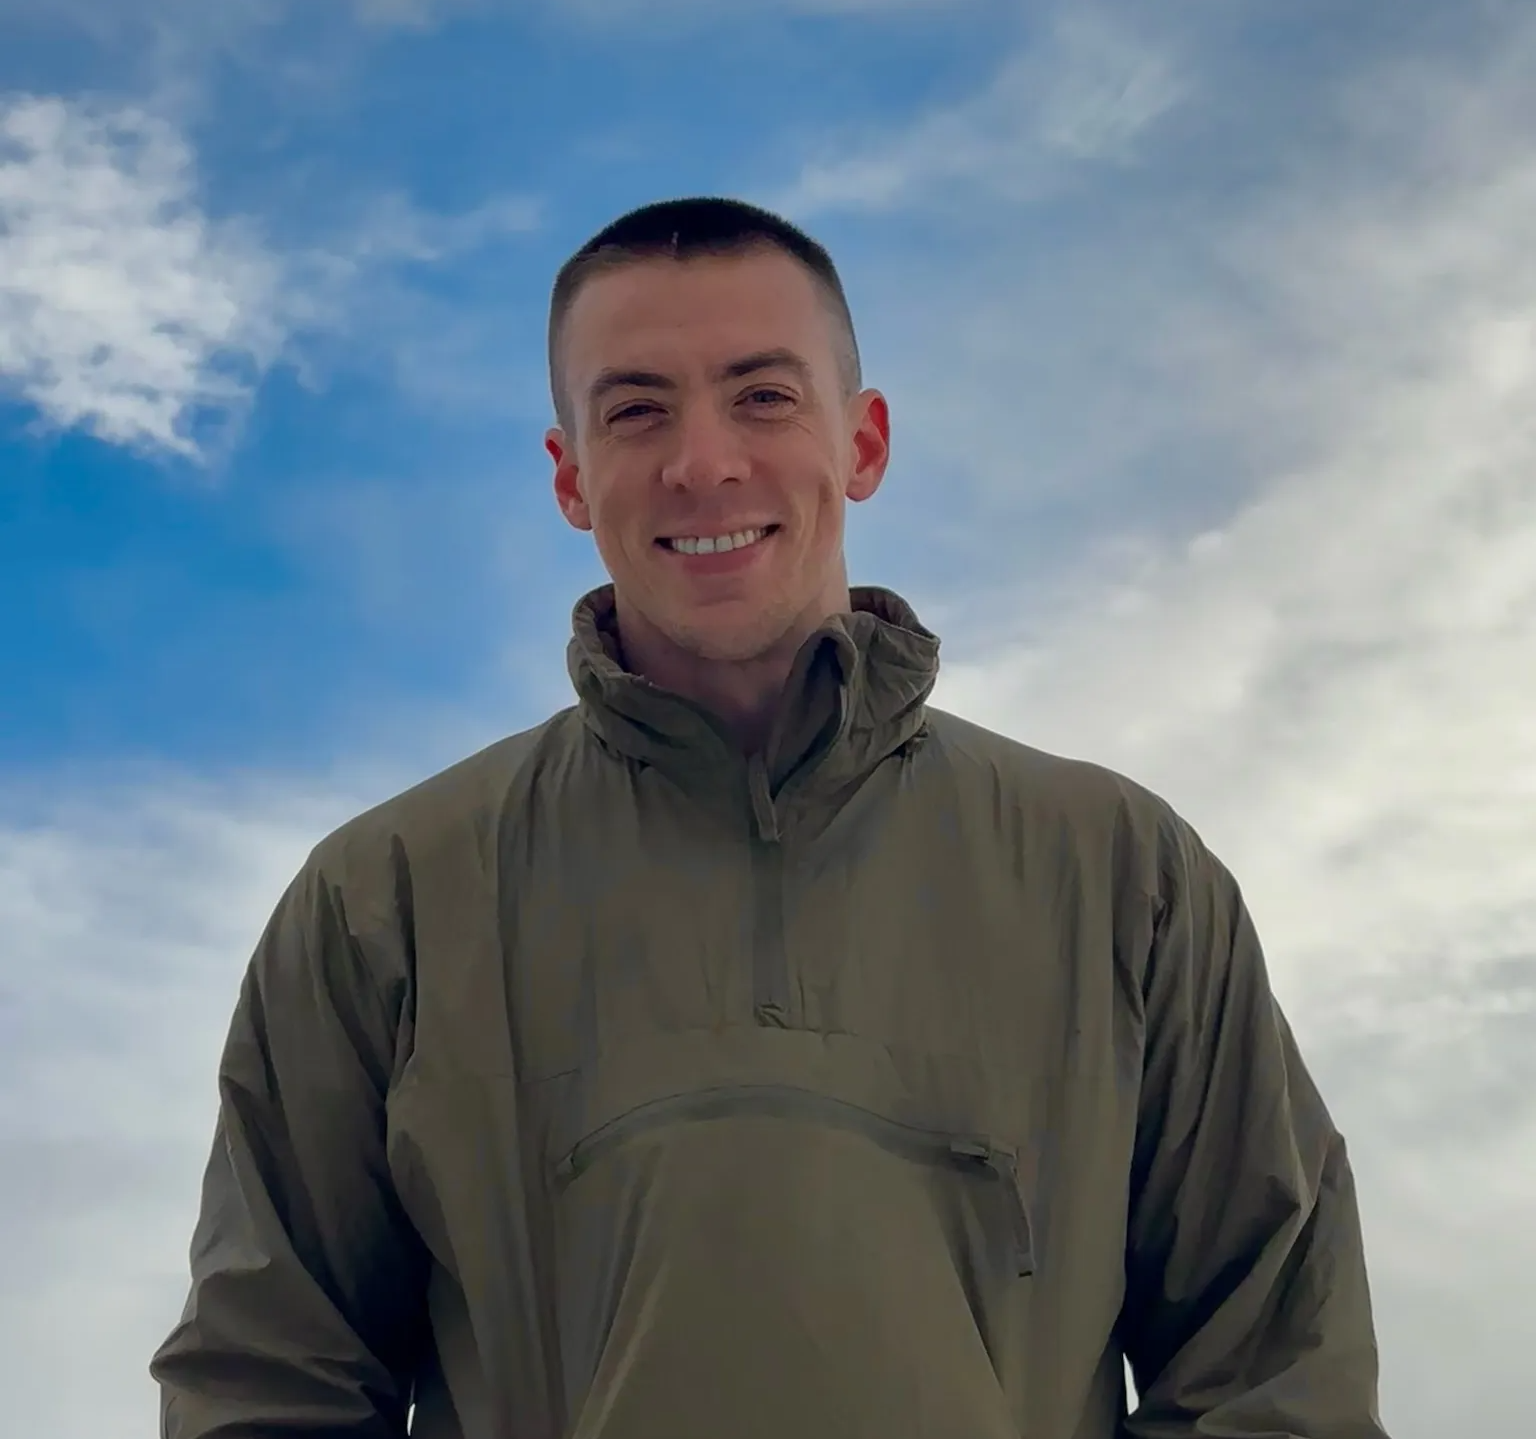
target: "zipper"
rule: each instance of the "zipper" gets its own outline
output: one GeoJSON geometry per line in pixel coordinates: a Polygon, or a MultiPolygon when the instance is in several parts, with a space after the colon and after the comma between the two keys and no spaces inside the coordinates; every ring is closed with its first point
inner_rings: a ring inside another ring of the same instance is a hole
{"type": "Polygon", "coordinates": [[[750,843],[753,880],[753,931],[752,970],[753,1016],[758,1025],[769,1028],[793,1028],[804,1019],[793,1012],[790,963],[784,937],[785,841],[783,801],[791,793],[808,784],[827,755],[846,736],[850,715],[846,684],[836,686],[836,712],[829,730],[827,725],[793,773],[785,777],[776,797],[767,760],[778,749],[785,713],[780,711],[766,749],[747,758],[747,779],[753,827],[750,843]]]}
{"type": "Polygon", "coordinates": [[[770,789],[766,764],[760,755],[749,760],[748,777],[756,828],[750,840],[753,907],[752,960],[753,1014],[758,1025],[771,1028],[789,1028],[792,1022],[788,957],[784,937],[784,853],[778,813],[770,789]]]}
{"type": "Polygon", "coordinates": [[[866,1135],[888,1151],[915,1162],[948,1165],[999,1187],[1008,1212],[1011,1261],[1019,1277],[1034,1274],[1032,1227],[1017,1180],[1015,1151],[982,1138],[911,1126],[859,1106],[812,1091],[784,1085],[738,1085],[668,1096],[642,1104],[604,1124],[574,1145],[555,1166],[555,1183],[562,1190],[583,1173],[602,1152],[661,1124],[753,1115],[804,1119],[866,1135]]]}

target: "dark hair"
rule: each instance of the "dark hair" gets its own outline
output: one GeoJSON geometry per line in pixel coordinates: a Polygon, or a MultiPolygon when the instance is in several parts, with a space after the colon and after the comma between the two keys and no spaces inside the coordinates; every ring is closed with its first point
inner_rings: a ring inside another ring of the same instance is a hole
{"type": "Polygon", "coordinates": [[[790,222],[767,211],[738,200],[716,197],[695,197],[658,202],[638,208],[610,223],[579,248],[562,266],[554,283],[549,315],[548,357],[551,394],[561,426],[572,429],[572,417],[561,375],[560,341],[566,315],[579,289],[591,276],[639,261],[661,257],[684,261],[695,258],[739,255],[760,248],[776,248],[800,262],[816,281],[842,335],[838,355],[841,381],[850,396],[861,388],[861,366],[851,313],[838,272],[826,249],[790,222]]]}

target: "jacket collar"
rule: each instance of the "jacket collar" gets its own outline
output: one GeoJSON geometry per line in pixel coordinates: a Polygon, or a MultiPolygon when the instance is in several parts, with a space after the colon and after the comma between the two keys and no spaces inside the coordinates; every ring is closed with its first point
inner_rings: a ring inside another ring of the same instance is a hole
{"type": "Polygon", "coordinates": [[[759,826],[765,833],[777,825],[771,807],[787,785],[813,792],[846,786],[912,740],[923,726],[926,702],[937,678],[939,642],[898,594],[875,586],[853,589],[851,612],[834,616],[804,642],[791,669],[766,753],[751,763],[712,715],[701,706],[625,670],[620,659],[613,587],[605,584],[584,596],[575,607],[567,665],[585,725],[612,750],[662,771],[688,792],[728,790],[733,801],[740,795],[740,775],[747,770],[759,826]]]}

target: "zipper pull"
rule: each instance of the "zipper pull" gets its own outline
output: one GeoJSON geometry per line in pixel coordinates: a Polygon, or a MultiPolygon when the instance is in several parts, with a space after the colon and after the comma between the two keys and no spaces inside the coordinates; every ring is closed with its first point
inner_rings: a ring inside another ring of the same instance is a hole
{"type": "Polygon", "coordinates": [[[1035,1271],[1032,1228],[1028,1212],[1017,1179],[1015,1155],[1010,1151],[975,1139],[956,1139],[950,1143],[950,1155],[963,1166],[983,1168],[993,1180],[1001,1184],[1008,1206],[1016,1272],[1019,1277],[1030,1277],[1035,1271]]]}

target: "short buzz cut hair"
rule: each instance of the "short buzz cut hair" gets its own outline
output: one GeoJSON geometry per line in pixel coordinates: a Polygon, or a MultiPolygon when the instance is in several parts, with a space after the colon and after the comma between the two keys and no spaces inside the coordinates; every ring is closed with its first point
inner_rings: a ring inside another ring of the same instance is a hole
{"type": "Polygon", "coordinates": [[[777,249],[800,262],[816,283],[834,320],[840,381],[850,397],[862,387],[860,356],[851,313],[839,274],[827,250],[795,225],[775,214],[739,200],[719,197],[694,197],[651,203],[619,217],[587,241],[561,266],[553,286],[548,325],[548,359],[551,394],[559,426],[571,434],[575,418],[563,380],[561,344],[565,318],[581,286],[593,276],[656,257],[685,261],[698,258],[739,256],[761,249],[777,249]]]}

